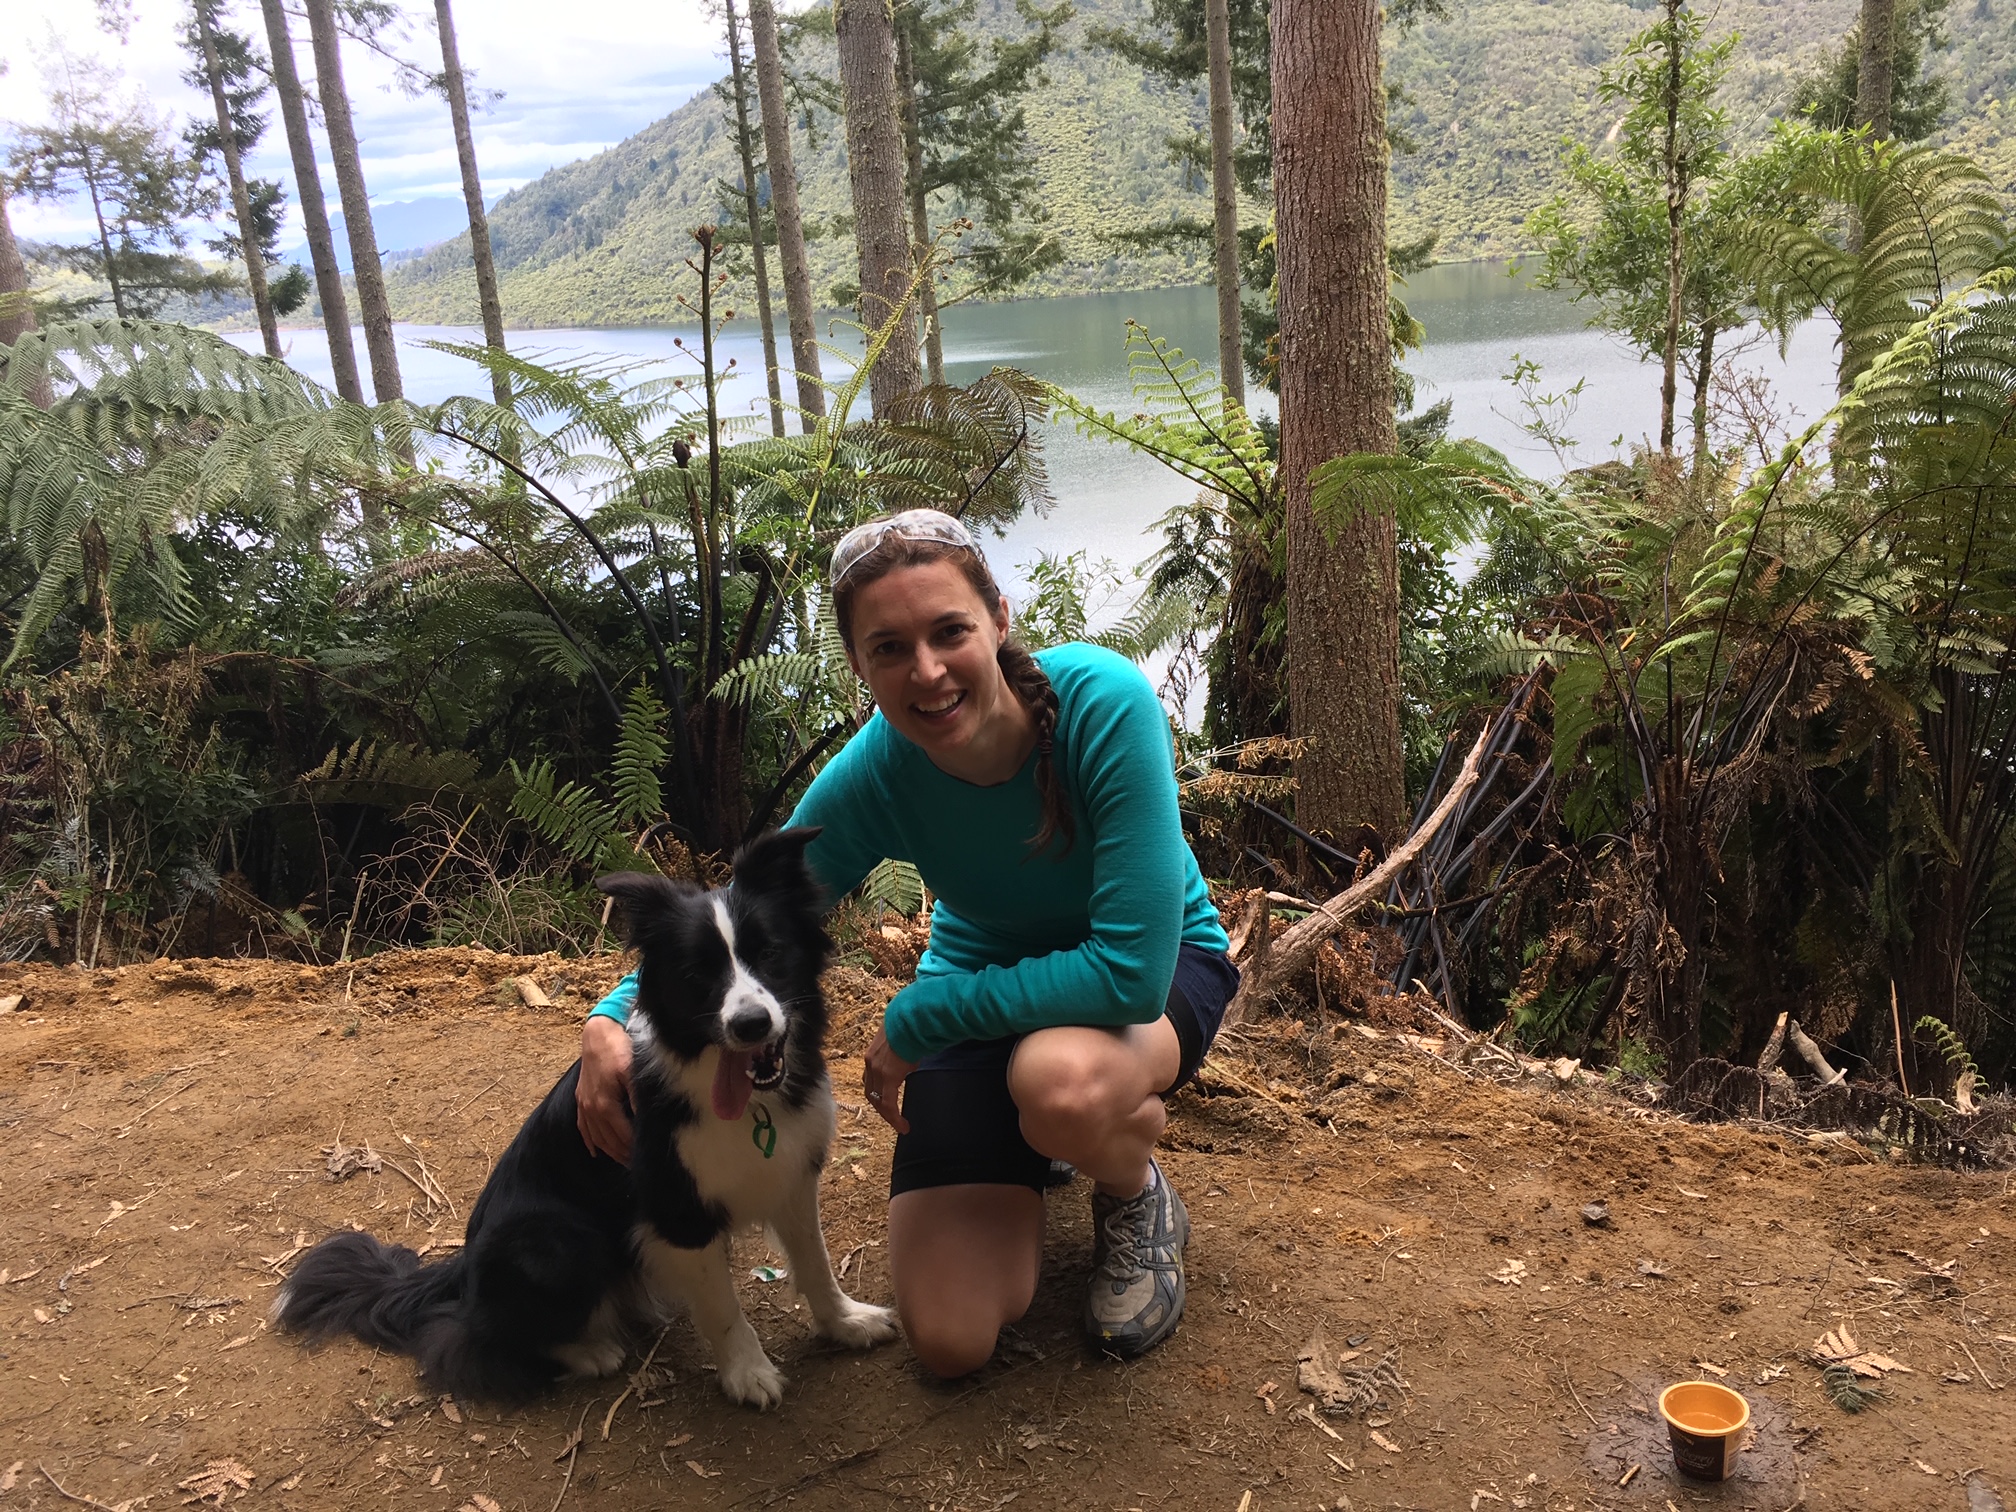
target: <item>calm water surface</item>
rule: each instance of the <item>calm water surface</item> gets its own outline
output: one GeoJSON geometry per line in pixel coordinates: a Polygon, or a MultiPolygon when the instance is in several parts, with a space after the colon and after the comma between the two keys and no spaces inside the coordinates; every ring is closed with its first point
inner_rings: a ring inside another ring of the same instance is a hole
{"type": "MultiPolygon", "coordinates": [[[[1621,343],[1586,326],[1587,308],[1514,279],[1503,264],[1451,264],[1414,276],[1404,295],[1427,330],[1427,345],[1405,363],[1417,380],[1419,405],[1452,400],[1452,434],[1478,437],[1540,474],[1558,470],[1550,452],[1519,430],[1520,402],[1505,377],[1516,353],[1543,367],[1542,390],[1560,392],[1580,378],[1584,384],[1568,428],[1578,443],[1578,463],[1608,458],[1619,439],[1627,450],[1657,431],[1659,372],[1621,343]]],[[[1208,287],[956,306],[945,315],[948,379],[963,383],[1002,363],[1044,376],[1103,409],[1133,411],[1124,348],[1130,317],[1207,363],[1216,354],[1215,297],[1208,287]]],[[[1193,494],[1190,484],[1124,448],[1086,439],[1062,424],[1050,427],[1044,447],[1057,506],[1047,517],[1020,520],[989,555],[1013,576],[1040,553],[1080,550],[1129,568],[1155,548],[1158,517],[1193,494]]],[[[508,337],[512,350],[539,359],[603,359],[639,362],[650,372],[698,372],[678,343],[693,339],[690,328],[516,331],[508,337]]],[[[1769,381],[1779,408],[1807,420],[1824,411],[1833,390],[1833,327],[1813,322],[1796,334],[1785,357],[1761,343],[1742,360],[1769,381]]],[[[422,403],[488,388],[473,364],[420,345],[430,339],[480,341],[480,333],[460,328],[399,326],[402,369],[408,395],[422,403]]],[[[736,322],[724,333],[719,361],[736,360],[737,374],[723,396],[729,410],[746,414],[762,405],[760,342],[753,322],[736,322]]],[[[289,360],[306,373],[330,381],[326,341],[319,330],[288,332],[289,360]]],[[[834,344],[853,345],[845,326],[830,324],[834,344]]],[[[1250,401],[1271,414],[1273,397],[1257,391],[1250,401]]],[[[354,338],[361,366],[365,350],[360,329],[354,338]]]]}

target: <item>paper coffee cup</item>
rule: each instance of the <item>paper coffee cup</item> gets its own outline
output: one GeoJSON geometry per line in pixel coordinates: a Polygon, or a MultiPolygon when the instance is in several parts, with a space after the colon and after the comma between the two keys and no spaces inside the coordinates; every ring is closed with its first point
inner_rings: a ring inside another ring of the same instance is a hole
{"type": "Polygon", "coordinates": [[[1750,1410],[1744,1396],[1716,1383],[1690,1380],[1669,1386],[1660,1394],[1659,1410],[1667,1425],[1676,1466],[1682,1475],[1704,1481],[1722,1481],[1734,1473],[1737,1458],[1749,1440],[1750,1410]]]}

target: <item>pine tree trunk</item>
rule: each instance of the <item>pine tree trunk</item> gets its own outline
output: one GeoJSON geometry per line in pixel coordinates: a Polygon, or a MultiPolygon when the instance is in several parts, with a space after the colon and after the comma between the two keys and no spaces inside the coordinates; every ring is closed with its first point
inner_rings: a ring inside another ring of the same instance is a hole
{"type": "Polygon", "coordinates": [[[914,273],[906,211],[904,151],[896,84],[894,28],[888,0],[837,0],[835,26],[845,110],[849,170],[860,273],[860,317],[872,335],[894,319],[892,335],[871,371],[869,386],[874,412],[884,414],[895,400],[921,386],[914,311],[907,296],[914,273]]]}
{"type": "MultiPolygon", "coordinates": [[[[443,57],[445,81],[469,221],[481,320],[487,346],[500,353],[507,351],[497,280],[467,101],[465,79],[459,56],[450,0],[434,0],[443,57]]],[[[510,408],[513,399],[507,375],[492,373],[493,396],[500,407],[510,408]]]]}
{"type": "Polygon", "coordinates": [[[1663,154],[1668,231],[1667,262],[1667,315],[1664,335],[1659,447],[1662,454],[1671,458],[1674,448],[1678,355],[1684,285],[1684,245],[1683,220],[1685,189],[1680,158],[1678,116],[1683,79],[1678,11],[1685,0],[1665,0],[1667,35],[1667,67],[1664,104],[1666,118],[1663,154]]]}
{"type": "Polygon", "coordinates": [[[317,73],[317,88],[341,197],[376,400],[382,404],[403,397],[388,300],[357,140],[343,77],[338,33],[331,0],[305,0],[317,73]]]}
{"type": "Polygon", "coordinates": [[[760,106],[794,366],[796,371],[802,428],[809,433],[826,409],[801,211],[799,203],[773,0],[748,0],[760,106]]]}
{"type": "Polygon", "coordinates": [[[288,142],[325,327],[335,387],[342,398],[355,404],[363,401],[344,286],[334,252],[333,239],[309,128],[305,99],[296,64],[282,0],[260,0],[267,32],[274,82],[288,142]]]}
{"type": "Polygon", "coordinates": [[[786,431],[761,211],[758,198],[754,143],[748,107],[746,80],[741,48],[740,19],[733,0],[724,0],[737,140],[743,172],[743,203],[750,236],[762,348],[774,436],[782,438],[786,431]]]}
{"type": "Polygon", "coordinates": [[[1205,0],[1214,224],[1214,267],[1217,290],[1219,352],[1221,383],[1230,399],[1243,406],[1245,398],[1241,318],[1237,204],[1233,165],[1233,113],[1228,0],[1205,0]]]}
{"type": "Polygon", "coordinates": [[[1855,125],[1868,127],[1876,140],[1888,140],[1892,134],[1891,116],[1894,87],[1895,25],[1896,0],[1861,0],[1859,29],[1860,34],[1855,125]]]}
{"type": "MultiPolygon", "coordinates": [[[[898,97],[900,102],[913,253],[919,267],[930,254],[932,243],[922,149],[908,31],[901,24],[896,28],[898,97]]],[[[927,274],[918,285],[918,306],[923,332],[928,383],[941,387],[945,381],[943,347],[934,275],[927,274]]]]}
{"type": "Polygon", "coordinates": [[[200,0],[192,7],[203,51],[205,70],[211,93],[248,280],[248,284],[266,352],[275,359],[283,356],[266,277],[264,252],[255,227],[225,87],[221,62],[217,51],[210,12],[205,0],[200,0]]]}
{"type": "Polygon", "coordinates": [[[1396,838],[1406,825],[1399,718],[1398,593],[1395,523],[1390,510],[1368,507],[1332,537],[1311,508],[1311,469],[1344,453],[1391,452],[1396,447],[1386,254],[1387,152],[1380,60],[1381,8],[1377,0],[1274,0],[1272,15],[1273,148],[1279,273],[1281,462],[1287,537],[1287,667],[1292,731],[1314,743],[1298,766],[1297,816],[1309,830],[1344,836],[1365,822],[1396,838]]]}

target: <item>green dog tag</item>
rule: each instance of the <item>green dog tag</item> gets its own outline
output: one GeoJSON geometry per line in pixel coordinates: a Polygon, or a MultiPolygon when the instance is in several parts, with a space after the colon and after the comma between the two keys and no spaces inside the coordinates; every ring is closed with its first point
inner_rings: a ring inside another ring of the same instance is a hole
{"type": "Polygon", "coordinates": [[[773,1157],[778,1132],[765,1105],[757,1104],[755,1108],[752,1141],[766,1160],[773,1157]]]}

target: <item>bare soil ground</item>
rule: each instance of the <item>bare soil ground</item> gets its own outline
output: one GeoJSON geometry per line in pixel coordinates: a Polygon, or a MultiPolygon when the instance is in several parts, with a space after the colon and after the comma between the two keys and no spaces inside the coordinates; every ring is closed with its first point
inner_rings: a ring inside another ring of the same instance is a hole
{"type": "MultiPolygon", "coordinates": [[[[1893,1165],[1861,1148],[1645,1117],[1590,1085],[1507,1087],[1465,1075],[1363,1020],[1261,1024],[1224,1047],[1204,1088],[1177,1099],[1166,1164],[1193,1213],[1188,1317],[1169,1346],[1131,1366],[1095,1358],[1075,1331],[1091,1236],[1083,1183],[1052,1195],[1050,1264],[1035,1308],[989,1368],[952,1387],[925,1380],[900,1344],[860,1358],[819,1346],[754,1240],[737,1263],[752,1321],[792,1381],[783,1409],[762,1417],[722,1401],[691,1332],[675,1324],[637,1378],[572,1385],[538,1408],[507,1413],[424,1394],[405,1362],[346,1342],[311,1351],[264,1328],[268,1299],[298,1247],[351,1222],[416,1245],[451,1246],[495,1155],[575,1052],[579,1014],[620,967],[449,950],[381,956],[354,971],[260,962],[163,963],[109,972],[7,969],[0,990],[28,997],[0,1026],[0,1507],[174,1508],[194,1501],[273,1508],[380,1506],[519,1512],[602,1505],[1141,1509],[1475,1508],[1969,1508],[2015,1490],[2016,1265],[2009,1177],[1893,1165]],[[1760,1433],[1736,1480],[1711,1488],[1677,1481],[1652,1412],[1660,1386],[1690,1376],[1722,1379],[1751,1397],[1760,1433]],[[1320,1418],[1297,1388],[1297,1352],[1319,1324],[1333,1343],[1396,1356],[1407,1385],[1363,1418],[1320,1418]],[[1833,1405],[1809,1356],[1818,1337],[1841,1326],[1906,1367],[1859,1416],[1833,1405]],[[338,1140],[382,1152],[384,1168],[332,1182],[321,1151],[338,1140]],[[556,1002],[529,1009],[508,984],[530,973],[556,1002]],[[1608,1203],[1607,1227],[1579,1216],[1592,1199],[1608,1203]]],[[[826,1190],[827,1235],[856,1295],[888,1301],[883,1201],[891,1139],[881,1123],[845,1115],[826,1190]]],[[[887,979],[836,970],[836,1085],[847,1098],[887,979]]]]}

